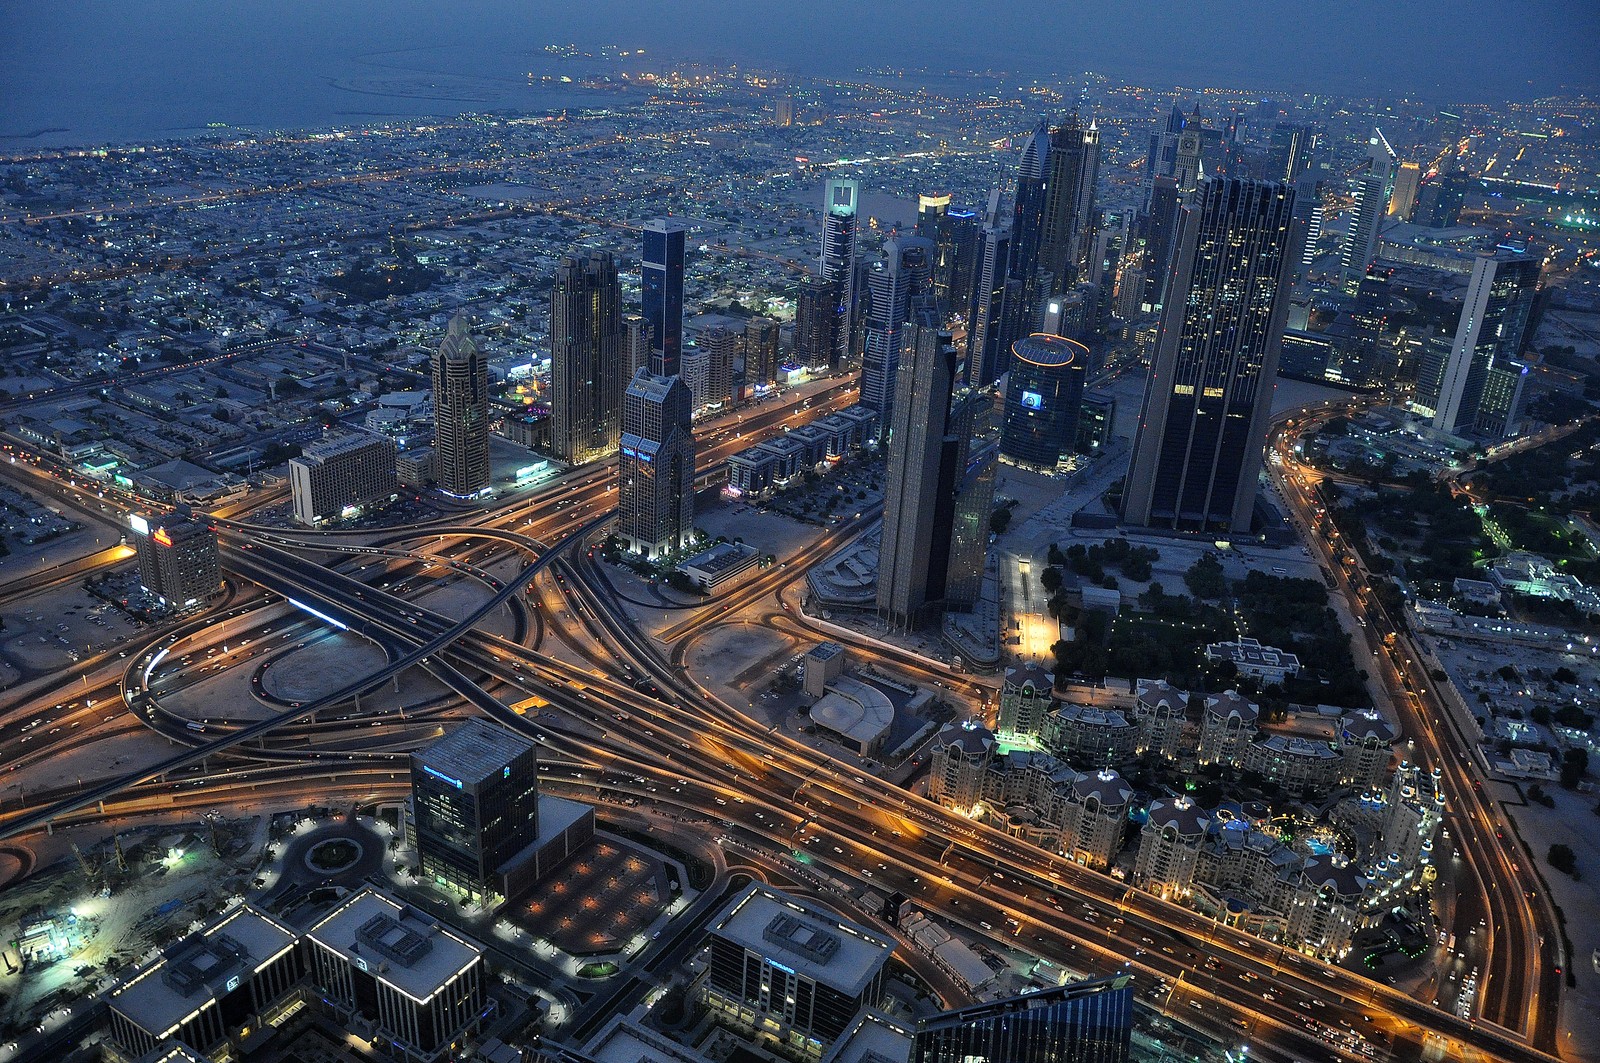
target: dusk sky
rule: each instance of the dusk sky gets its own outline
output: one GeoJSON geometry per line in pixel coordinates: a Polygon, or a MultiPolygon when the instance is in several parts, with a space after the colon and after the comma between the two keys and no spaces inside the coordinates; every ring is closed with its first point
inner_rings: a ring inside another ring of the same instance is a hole
{"type": "Polygon", "coordinates": [[[1285,5],[1257,0],[1083,2],[1076,0],[930,0],[915,4],[830,0],[780,3],[758,0],[595,0],[577,5],[525,0],[269,0],[238,0],[225,5],[195,0],[60,0],[45,5],[7,3],[0,43],[0,66],[21,66],[0,77],[0,127],[10,102],[29,112],[41,96],[139,80],[184,67],[228,69],[266,94],[339,74],[334,65],[368,52],[412,47],[419,66],[448,50],[450,73],[465,73],[459,57],[472,51],[532,54],[549,41],[645,47],[655,55],[730,58],[828,74],[874,64],[1012,70],[1027,77],[1086,70],[1154,85],[1182,84],[1420,96],[1460,101],[1521,98],[1600,84],[1593,44],[1600,36],[1600,4],[1420,0],[1385,4],[1315,0],[1285,5]]]}

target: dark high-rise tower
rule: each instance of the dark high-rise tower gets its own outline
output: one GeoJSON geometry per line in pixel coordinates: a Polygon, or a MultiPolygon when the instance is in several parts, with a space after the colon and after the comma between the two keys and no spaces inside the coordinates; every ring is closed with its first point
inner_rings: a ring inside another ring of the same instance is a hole
{"type": "Polygon", "coordinates": [[[488,375],[486,362],[468,333],[465,319],[458,315],[450,321],[445,338],[434,359],[433,379],[437,481],[443,492],[459,497],[473,497],[484,491],[490,485],[488,375]]]}
{"type": "Polygon", "coordinates": [[[1130,1059],[1133,1018],[1133,990],[1129,976],[1065,985],[1014,998],[976,1005],[937,1015],[919,1022],[910,1063],[1126,1063],[1130,1059]]]}
{"type": "Polygon", "coordinates": [[[885,242],[883,258],[868,268],[864,303],[865,331],[861,388],[861,403],[887,419],[894,407],[894,397],[904,328],[915,300],[932,295],[932,264],[935,248],[931,241],[915,237],[896,237],[885,242]]]}
{"type": "Polygon", "coordinates": [[[498,869],[538,837],[538,772],[535,746],[522,736],[478,717],[458,725],[430,746],[411,755],[413,822],[424,876],[443,880],[475,894],[499,892],[498,869]]]}
{"type": "Polygon", "coordinates": [[[836,367],[850,361],[850,345],[857,318],[859,302],[857,256],[858,229],[857,206],[859,183],[852,179],[831,179],[826,183],[822,239],[819,271],[822,277],[836,284],[838,303],[836,308],[841,324],[835,339],[837,353],[830,363],[836,367]]]}
{"type": "Polygon", "coordinates": [[[1069,291],[1085,274],[1087,261],[1093,250],[1096,219],[1094,199],[1099,157],[1099,131],[1093,123],[1083,128],[1075,111],[1064,125],[1051,131],[1046,188],[1046,204],[1039,268],[1051,278],[1050,295],[1069,291]]]}
{"type": "Polygon", "coordinates": [[[606,458],[616,452],[620,434],[624,333],[621,317],[619,276],[611,253],[593,250],[584,257],[569,256],[558,266],[552,287],[550,316],[552,449],[556,457],[573,465],[606,458]]]}
{"type": "Polygon", "coordinates": [[[649,368],[637,372],[624,393],[618,467],[618,534],[631,550],[652,558],[680,550],[693,540],[695,444],[691,426],[693,399],[679,374],[682,358],[682,316],[686,226],[669,218],[647,223],[642,234],[643,311],[653,342],[649,368]]]}
{"type": "Polygon", "coordinates": [[[801,279],[796,295],[796,314],[794,327],[793,358],[797,364],[814,369],[839,369],[839,334],[844,324],[839,305],[839,284],[815,274],[808,274],[801,279]]]}
{"type": "Polygon", "coordinates": [[[1249,529],[1290,293],[1294,236],[1294,191],[1286,184],[1215,178],[1202,182],[1194,202],[1181,207],[1158,337],[1124,493],[1123,516],[1132,524],[1202,531],[1243,532],[1249,529]]]}
{"type": "Polygon", "coordinates": [[[878,611],[894,628],[918,628],[935,617],[946,602],[952,556],[964,553],[952,548],[958,499],[966,483],[972,424],[979,397],[962,385],[959,355],[930,296],[915,301],[904,333],[905,346],[898,366],[887,458],[886,500],[880,551],[877,597],[878,611]]]}
{"type": "Polygon", "coordinates": [[[642,313],[650,328],[652,347],[651,372],[664,376],[676,376],[681,368],[684,270],[687,225],[674,219],[664,218],[647,222],[642,231],[642,313]]]}
{"type": "Polygon", "coordinates": [[[1041,302],[1039,283],[1040,252],[1043,243],[1047,202],[1047,170],[1051,145],[1047,124],[1042,118],[1025,145],[1019,161],[1012,208],[1010,256],[1006,271],[1006,286],[999,347],[992,352],[1000,359],[995,366],[985,366],[984,384],[1002,374],[1009,363],[1011,343],[1034,328],[1041,302]]]}
{"type": "Polygon", "coordinates": [[[1503,438],[1518,419],[1524,366],[1516,361],[1521,352],[1542,266],[1538,259],[1513,251],[1501,251],[1476,257],[1449,356],[1443,370],[1433,427],[1448,433],[1478,432],[1496,439],[1503,438]]]}
{"type": "Polygon", "coordinates": [[[780,333],[779,322],[771,318],[757,317],[746,322],[741,338],[745,384],[750,387],[770,384],[776,381],[779,361],[780,333]]]}
{"type": "Polygon", "coordinates": [[[1005,332],[1003,320],[1007,289],[1007,269],[1013,232],[1009,226],[990,224],[982,228],[973,274],[972,290],[967,321],[967,378],[970,383],[980,386],[991,383],[1001,375],[1005,359],[1000,352],[1005,332]]]}
{"type": "Polygon", "coordinates": [[[1052,335],[1034,334],[1018,340],[1014,346],[1014,356],[1006,384],[1000,454],[1016,464],[1053,471],[1062,458],[1075,453],[1089,352],[1081,343],[1052,335]]]}

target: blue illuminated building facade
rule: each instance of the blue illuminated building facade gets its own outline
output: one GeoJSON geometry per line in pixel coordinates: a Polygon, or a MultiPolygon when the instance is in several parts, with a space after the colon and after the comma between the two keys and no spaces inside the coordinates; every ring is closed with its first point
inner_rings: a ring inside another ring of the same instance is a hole
{"type": "Polygon", "coordinates": [[[674,219],[666,218],[647,222],[642,231],[642,261],[641,265],[642,315],[650,326],[652,341],[651,371],[661,376],[674,376],[680,372],[682,351],[683,288],[687,225],[674,219]]]}
{"type": "Polygon", "coordinates": [[[1062,459],[1075,451],[1087,368],[1088,350],[1079,342],[1051,335],[1033,334],[1016,341],[1007,378],[1000,448],[1001,457],[1014,464],[1053,471],[1062,459]]]}
{"type": "Polygon", "coordinates": [[[424,875],[458,887],[475,896],[498,892],[497,870],[538,837],[538,800],[536,746],[521,736],[478,717],[459,725],[428,748],[412,753],[413,824],[424,875]]]}
{"type": "Polygon", "coordinates": [[[1118,977],[1065,985],[1030,994],[944,1013],[919,1022],[910,1063],[1126,1063],[1131,1057],[1133,991],[1130,977],[1118,977]]]}

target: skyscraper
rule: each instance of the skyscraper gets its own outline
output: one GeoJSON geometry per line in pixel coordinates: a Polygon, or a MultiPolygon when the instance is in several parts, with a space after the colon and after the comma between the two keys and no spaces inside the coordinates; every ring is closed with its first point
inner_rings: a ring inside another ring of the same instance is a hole
{"type": "Polygon", "coordinates": [[[648,369],[653,343],[653,339],[649,325],[641,313],[629,312],[622,315],[623,344],[623,365],[622,378],[619,384],[619,395],[639,369],[648,369]]]}
{"type": "Polygon", "coordinates": [[[608,251],[590,251],[585,257],[568,256],[558,265],[550,297],[552,451],[561,461],[577,465],[614,455],[620,436],[620,411],[624,386],[622,372],[624,337],[620,306],[620,286],[615,262],[608,251]]]}
{"type": "Polygon", "coordinates": [[[741,338],[745,384],[750,387],[772,384],[776,379],[779,361],[780,337],[780,326],[778,321],[765,317],[755,317],[746,322],[741,338]]]}
{"type": "Polygon", "coordinates": [[[642,231],[642,313],[650,328],[652,348],[651,372],[663,376],[673,376],[679,373],[682,344],[683,290],[687,225],[671,217],[647,222],[642,231]]]}
{"type": "Polygon", "coordinates": [[[723,325],[716,325],[700,333],[697,343],[707,354],[707,389],[705,395],[695,395],[696,405],[701,406],[727,403],[731,398],[735,363],[741,343],[741,334],[723,325]]]}
{"type": "Polygon", "coordinates": [[[457,497],[473,497],[484,491],[490,484],[488,375],[487,363],[468,333],[465,319],[457,314],[449,323],[446,336],[434,359],[433,370],[435,425],[436,479],[441,490],[457,497]]]}
{"type": "Polygon", "coordinates": [[[796,295],[796,312],[794,328],[793,357],[797,364],[814,369],[837,369],[839,365],[839,333],[843,325],[838,283],[815,274],[808,274],[801,279],[796,295]]]}
{"type": "Polygon", "coordinates": [[[411,754],[412,814],[423,875],[444,881],[475,894],[499,892],[498,869],[538,837],[538,775],[536,747],[521,735],[478,717],[462,722],[425,749],[411,754]]]}
{"type": "Polygon", "coordinates": [[[631,550],[650,558],[678,551],[693,540],[695,444],[691,426],[693,399],[680,374],[682,362],[682,320],[686,225],[671,218],[649,222],[642,230],[642,308],[653,342],[649,367],[636,373],[624,393],[618,467],[618,535],[631,550]]]}
{"type": "Polygon", "coordinates": [[[1419,162],[1407,161],[1400,164],[1395,174],[1394,185],[1388,209],[1389,215],[1401,221],[1410,221],[1414,210],[1421,181],[1421,168],[1419,162]]]}
{"type": "Polygon", "coordinates": [[[1362,169],[1352,180],[1354,199],[1351,222],[1341,249],[1341,280],[1352,294],[1375,257],[1381,224],[1388,211],[1388,199],[1396,157],[1380,130],[1374,129],[1367,146],[1367,157],[1362,169]]]}
{"type": "Polygon", "coordinates": [[[852,179],[831,179],[826,182],[823,227],[819,272],[823,278],[837,285],[837,314],[840,320],[840,327],[835,338],[837,353],[831,364],[836,367],[850,361],[850,345],[858,311],[857,264],[858,221],[857,216],[858,182],[852,179]]]}
{"type": "Polygon", "coordinates": [[[1042,118],[1025,144],[1019,160],[1012,205],[1010,256],[1006,271],[1006,286],[998,346],[990,348],[999,361],[985,367],[981,383],[988,383],[1004,372],[1009,363],[1011,343],[1035,327],[1041,303],[1039,280],[1040,256],[1044,235],[1047,204],[1047,173],[1051,144],[1047,123],[1042,118]]]}
{"type": "Polygon", "coordinates": [[[1083,128],[1075,111],[1062,126],[1051,131],[1046,190],[1046,206],[1039,267],[1051,280],[1050,294],[1058,294],[1071,289],[1082,277],[1088,257],[1093,248],[1096,220],[1094,199],[1099,157],[1099,130],[1093,123],[1083,128]]]}
{"type": "Polygon", "coordinates": [[[1143,269],[1145,276],[1145,289],[1140,306],[1144,311],[1159,313],[1164,301],[1163,297],[1172,245],[1176,234],[1178,213],[1182,198],[1175,180],[1169,177],[1158,177],[1153,180],[1146,212],[1139,218],[1144,246],[1143,269]]]}
{"type": "Polygon", "coordinates": [[[1182,529],[1243,532],[1249,529],[1290,292],[1294,236],[1294,190],[1286,184],[1215,178],[1203,182],[1193,203],[1181,207],[1165,302],[1124,492],[1123,515],[1132,524],[1182,529]]]}
{"type": "Polygon", "coordinates": [[[904,329],[911,308],[917,299],[932,295],[931,276],[934,246],[931,241],[915,237],[896,237],[885,241],[883,258],[870,266],[866,273],[865,330],[860,402],[887,420],[894,407],[894,397],[904,329]]]}
{"type": "Polygon", "coordinates": [[[1278,123],[1273,128],[1270,138],[1269,155],[1273,159],[1276,179],[1294,183],[1309,169],[1317,141],[1316,133],[1308,126],[1290,123],[1278,123]]]}
{"type": "Polygon", "coordinates": [[[1005,360],[999,351],[1004,337],[1003,315],[1007,289],[1007,265],[1009,261],[1012,231],[1009,226],[992,223],[982,227],[973,275],[971,300],[967,321],[967,373],[969,382],[980,386],[992,382],[1002,374],[1005,360]]]}
{"type": "Polygon", "coordinates": [[[1018,339],[1006,385],[1000,447],[1002,457],[1020,465],[1054,471],[1061,459],[1075,452],[1089,352],[1081,343],[1055,336],[1036,334],[1018,339]]]}
{"type": "Polygon", "coordinates": [[[1540,274],[1540,261],[1522,253],[1502,250],[1476,257],[1448,360],[1444,367],[1433,426],[1441,431],[1460,434],[1474,432],[1497,439],[1505,437],[1520,415],[1522,378],[1527,368],[1518,362],[1540,274]]]}
{"type": "Polygon", "coordinates": [[[902,358],[899,362],[887,458],[886,494],[877,589],[878,612],[894,627],[913,630],[932,620],[946,604],[958,496],[966,485],[972,421],[979,396],[962,386],[959,355],[930,297],[921,298],[911,307],[902,358]]]}
{"type": "Polygon", "coordinates": [[[1187,118],[1179,104],[1174,104],[1170,110],[1163,128],[1151,135],[1145,170],[1145,178],[1147,186],[1158,177],[1171,177],[1175,174],[1177,162],[1178,140],[1187,123],[1187,118]]]}
{"type": "Polygon", "coordinates": [[[217,537],[209,521],[195,514],[185,505],[164,517],[133,514],[129,519],[134,538],[141,587],[171,609],[180,610],[205,603],[223,593],[217,537]]]}
{"type": "Polygon", "coordinates": [[[919,1022],[910,1063],[1126,1063],[1130,1059],[1134,1004],[1131,977],[1125,976],[1068,984],[1030,994],[938,1014],[919,1022]]]}

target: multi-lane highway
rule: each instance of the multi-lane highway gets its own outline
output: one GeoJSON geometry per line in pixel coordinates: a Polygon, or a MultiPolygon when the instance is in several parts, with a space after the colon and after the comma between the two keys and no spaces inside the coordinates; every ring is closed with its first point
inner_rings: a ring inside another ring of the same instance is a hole
{"type": "MultiPolygon", "coordinates": [[[[15,835],[48,823],[259,799],[258,786],[280,787],[289,801],[307,792],[394,795],[404,790],[403,752],[463,704],[536,737],[550,758],[551,780],[603,799],[670,804],[722,831],[727,843],[792,869],[797,882],[817,874],[904,895],[976,932],[1006,935],[1031,951],[1085,972],[1133,969],[1150,1004],[1221,1035],[1251,1040],[1259,1057],[1284,1060],[1352,1056],[1393,1044],[1405,1054],[1448,1045],[1510,1060],[1546,1059],[1523,1033],[1543,1029],[1554,1006],[1484,1022],[1459,1018],[1372,981],[1250,937],[1038,849],[851,768],[746,718],[686,676],[676,649],[712,626],[774,606],[777,594],[873,518],[869,513],[828,531],[800,555],[749,578],[728,595],[685,613],[657,639],[640,634],[587,545],[614,505],[613,472],[590,466],[484,512],[468,524],[457,515],[402,533],[290,533],[224,521],[225,561],[234,581],[267,590],[228,604],[213,617],[169,634],[95,674],[95,692],[114,691],[118,710],[95,723],[96,738],[148,726],[185,748],[150,769],[41,795],[0,813],[0,834],[15,835]],[[237,726],[186,720],[161,703],[188,664],[159,671],[226,615],[240,645],[205,667],[270,667],[283,634],[314,638],[319,624],[343,625],[382,646],[387,664],[333,694],[237,726]],[[411,668],[423,668],[455,693],[452,699],[403,716],[350,706],[353,696],[411,668]],[[407,596],[428,586],[427,570],[483,583],[482,604],[463,617],[446,617],[407,596]],[[535,694],[549,705],[537,718],[519,716],[506,706],[535,694]],[[531,584],[536,623],[516,623],[520,591],[531,584]],[[552,628],[567,652],[558,656],[537,647],[552,628]],[[516,557],[514,578],[493,575],[490,564],[516,557]],[[511,636],[492,635],[485,623],[508,614],[511,636]],[[285,598],[316,611],[286,618],[285,598]],[[226,774],[205,770],[212,758],[228,758],[226,774]]],[[[702,434],[702,454],[710,465],[781,424],[796,425],[854,399],[851,387],[835,386],[809,402],[748,409],[702,434]]],[[[1490,947],[1528,965],[1526,979],[1491,974],[1490,991],[1510,1007],[1549,971],[1517,950],[1529,944],[1510,929],[1490,947]]],[[[971,679],[929,671],[927,662],[867,645],[876,658],[970,685],[971,679]]],[[[1474,865],[1490,894],[1507,881],[1504,868],[1478,852],[1474,865]]],[[[0,749],[10,747],[32,715],[0,713],[0,749]]],[[[1448,769],[1449,739],[1422,741],[1424,755],[1448,769]]],[[[1485,839],[1464,829],[1457,839],[1469,851],[1485,839]]],[[[1414,725],[1429,734],[1419,701],[1414,725]]]]}

